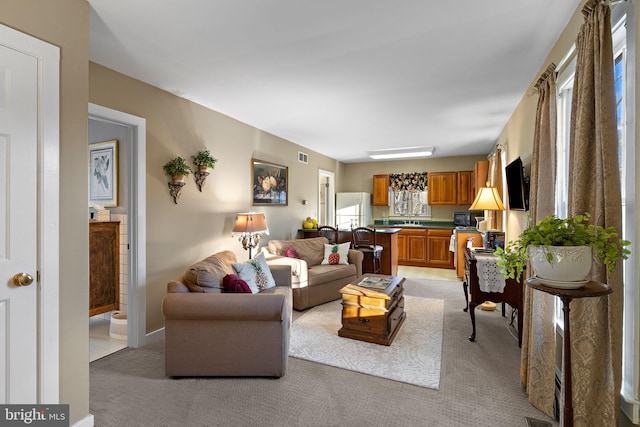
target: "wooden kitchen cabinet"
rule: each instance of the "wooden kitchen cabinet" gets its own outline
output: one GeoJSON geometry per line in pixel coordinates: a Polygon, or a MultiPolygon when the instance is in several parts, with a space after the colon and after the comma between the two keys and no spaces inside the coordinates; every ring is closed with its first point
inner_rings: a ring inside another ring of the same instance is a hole
{"type": "Polygon", "coordinates": [[[453,230],[451,229],[427,229],[426,239],[427,259],[426,261],[427,267],[454,269],[454,253],[450,251],[450,241],[453,230]]]}
{"type": "Polygon", "coordinates": [[[473,176],[474,178],[474,171],[461,171],[457,173],[457,205],[471,205],[475,198],[475,192],[473,191],[474,183],[473,176]]]}
{"type": "Polygon", "coordinates": [[[433,206],[436,205],[457,205],[458,172],[430,172],[428,175],[428,204],[433,206]]]}
{"type": "Polygon", "coordinates": [[[119,309],[119,298],[120,264],[119,255],[120,251],[119,242],[119,222],[89,222],[89,278],[90,292],[89,315],[91,316],[119,309]]]}
{"type": "Polygon", "coordinates": [[[485,187],[488,179],[488,175],[489,161],[480,161],[475,163],[474,174],[473,196],[474,200],[478,192],[481,187],[485,187]]]}
{"type": "Polygon", "coordinates": [[[408,261],[407,246],[407,235],[403,233],[404,230],[397,233],[397,242],[398,264],[401,265],[407,265],[406,262],[408,261]]]}
{"type": "Polygon", "coordinates": [[[427,263],[427,254],[426,237],[427,229],[421,228],[403,228],[398,234],[398,265],[417,266],[425,267],[427,263]]]}
{"type": "Polygon", "coordinates": [[[389,193],[390,179],[388,174],[386,175],[373,175],[373,206],[389,206],[389,193]]]}

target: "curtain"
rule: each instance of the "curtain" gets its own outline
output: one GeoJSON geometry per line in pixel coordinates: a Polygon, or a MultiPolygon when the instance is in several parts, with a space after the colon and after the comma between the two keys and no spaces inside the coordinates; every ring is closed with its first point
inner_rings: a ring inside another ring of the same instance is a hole
{"type": "MultiPolygon", "coordinates": [[[[497,188],[499,195],[503,202],[505,200],[503,192],[502,177],[502,151],[499,145],[495,152],[488,157],[489,161],[488,177],[489,185],[497,188]]],[[[487,211],[486,215],[489,222],[489,228],[492,230],[502,230],[502,211],[487,211]]]]}
{"type": "Polygon", "coordinates": [[[421,192],[426,190],[428,182],[427,179],[428,172],[414,172],[412,173],[408,173],[390,174],[390,185],[393,191],[400,191],[421,192]]]}
{"type": "MultiPolygon", "coordinates": [[[[524,286],[523,337],[521,355],[521,380],[527,391],[530,403],[550,416],[553,416],[553,411],[555,384],[555,359],[554,296],[534,290],[528,286],[524,286]]],[[[530,219],[534,224],[546,216],[554,214],[555,206],[556,145],[556,78],[555,71],[556,65],[551,63],[536,83],[535,87],[539,95],[536,116],[531,171],[530,208],[530,219]]]]}
{"type": "MultiPolygon", "coordinates": [[[[577,56],[571,116],[568,214],[573,215],[589,211],[593,224],[605,227],[613,226],[620,232],[622,228],[622,215],[618,155],[614,70],[609,7],[600,0],[589,0],[582,11],[585,19],[576,41],[577,56]]],[[[618,426],[619,394],[621,384],[622,318],[623,292],[622,267],[619,262],[613,273],[608,274],[601,262],[595,262],[590,279],[606,283],[614,290],[608,297],[574,299],[571,305],[571,317],[572,373],[574,420],[575,426],[618,426]]]]}

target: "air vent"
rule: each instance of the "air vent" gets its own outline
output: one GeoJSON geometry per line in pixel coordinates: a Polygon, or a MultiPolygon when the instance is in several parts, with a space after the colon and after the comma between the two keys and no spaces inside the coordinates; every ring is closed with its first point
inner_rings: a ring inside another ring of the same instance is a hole
{"type": "Polygon", "coordinates": [[[308,164],[308,154],[300,151],[298,151],[298,161],[301,163],[308,164]]]}

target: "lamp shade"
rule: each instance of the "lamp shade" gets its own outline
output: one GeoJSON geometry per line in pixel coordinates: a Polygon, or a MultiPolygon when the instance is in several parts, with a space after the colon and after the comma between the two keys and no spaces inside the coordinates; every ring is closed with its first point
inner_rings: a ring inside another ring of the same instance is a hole
{"type": "Polygon", "coordinates": [[[248,213],[241,213],[237,214],[233,230],[233,233],[255,233],[268,232],[268,228],[266,222],[265,217],[263,213],[257,213],[252,212],[248,213]]]}
{"type": "Polygon", "coordinates": [[[481,187],[474,201],[469,210],[505,210],[505,208],[498,193],[497,188],[493,187],[481,187]]]}

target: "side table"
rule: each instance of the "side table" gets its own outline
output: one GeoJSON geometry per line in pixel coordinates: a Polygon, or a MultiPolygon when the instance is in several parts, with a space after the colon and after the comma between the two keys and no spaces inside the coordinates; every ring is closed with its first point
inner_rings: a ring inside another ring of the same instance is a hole
{"type": "Polygon", "coordinates": [[[563,415],[563,427],[573,427],[572,386],[571,359],[570,331],[570,304],[573,299],[591,297],[599,297],[607,295],[613,292],[612,288],[605,284],[591,281],[584,284],[584,286],[578,289],[564,289],[547,286],[543,282],[536,278],[528,278],[525,283],[532,288],[561,298],[563,305],[564,323],[563,358],[563,398],[564,402],[563,415]]]}

